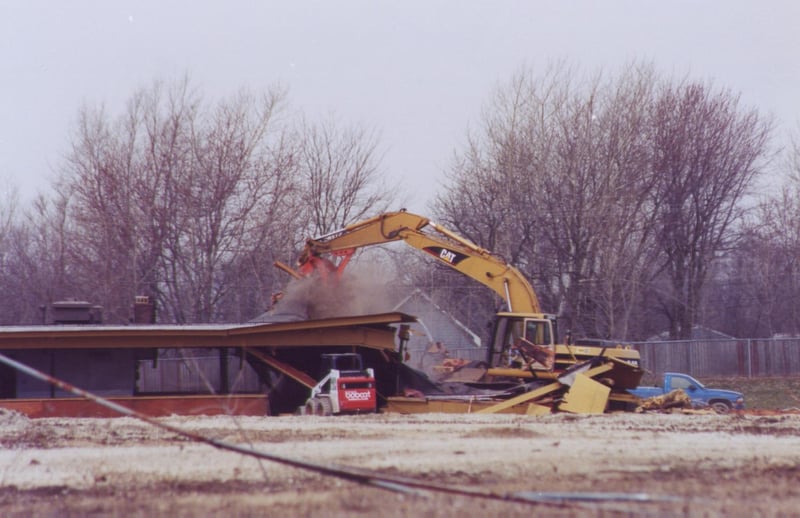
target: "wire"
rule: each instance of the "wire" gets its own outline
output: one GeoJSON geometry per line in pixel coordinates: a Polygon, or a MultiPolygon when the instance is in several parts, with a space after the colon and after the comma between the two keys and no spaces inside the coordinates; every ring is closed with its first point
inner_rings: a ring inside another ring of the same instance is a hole
{"type": "MultiPolygon", "coordinates": [[[[397,492],[414,493],[418,490],[445,493],[492,500],[559,507],[582,507],[582,503],[588,499],[585,493],[541,493],[535,492],[501,493],[456,487],[416,480],[408,477],[387,475],[362,469],[331,464],[323,464],[300,460],[257,450],[251,446],[245,447],[208,437],[162,422],[152,417],[118,404],[23,364],[0,353],[0,362],[28,375],[46,382],[58,388],[89,400],[126,416],[132,417],[191,440],[207,444],[216,448],[319,473],[374,487],[397,492]]],[[[657,497],[635,493],[631,494],[617,493],[606,494],[591,493],[591,502],[608,501],[653,502],[677,500],[673,497],[657,497]]]]}

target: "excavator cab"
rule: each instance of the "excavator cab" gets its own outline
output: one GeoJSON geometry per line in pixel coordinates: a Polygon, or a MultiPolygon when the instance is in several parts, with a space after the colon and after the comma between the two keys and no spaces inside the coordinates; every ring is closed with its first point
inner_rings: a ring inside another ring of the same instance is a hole
{"type": "Polygon", "coordinates": [[[548,315],[532,315],[508,313],[498,313],[496,321],[491,346],[487,352],[487,361],[491,367],[523,367],[527,369],[532,368],[538,370],[552,370],[555,353],[555,318],[548,315]]]}

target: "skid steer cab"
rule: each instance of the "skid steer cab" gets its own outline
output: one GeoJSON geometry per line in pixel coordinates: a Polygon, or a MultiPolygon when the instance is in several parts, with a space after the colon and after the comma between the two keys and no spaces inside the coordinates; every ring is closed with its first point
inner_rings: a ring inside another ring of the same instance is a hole
{"type": "Polygon", "coordinates": [[[319,383],[312,388],[310,396],[304,406],[300,408],[300,413],[304,415],[319,415],[323,416],[332,415],[377,412],[377,402],[374,372],[372,368],[364,369],[361,356],[356,353],[342,353],[338,354],[321,354],[322,373],[326,373],[319,383]]]}

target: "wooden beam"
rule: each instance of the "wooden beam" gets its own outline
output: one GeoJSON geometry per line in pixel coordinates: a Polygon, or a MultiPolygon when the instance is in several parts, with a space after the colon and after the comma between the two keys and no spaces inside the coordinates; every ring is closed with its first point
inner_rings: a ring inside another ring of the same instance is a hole
{"type": "Polygon", "coordinates": [[[253,349],[245,349],[246,353],[250,355],[282,373],[285,374],[310,389],[314,387],[318,382],[305,373],[295,368],[290,365],[280,361],[273,357],[253,349]]]}
{"type": "Polygon", "coordinates": [[[496,413],[519,404],[527,402],[535,399],[555,391],[565,386],[558,382],[555,382],[550,384],[543,386],[515,397],[501,402],[486,408],[477,411],[474,413],[496,413]]]}

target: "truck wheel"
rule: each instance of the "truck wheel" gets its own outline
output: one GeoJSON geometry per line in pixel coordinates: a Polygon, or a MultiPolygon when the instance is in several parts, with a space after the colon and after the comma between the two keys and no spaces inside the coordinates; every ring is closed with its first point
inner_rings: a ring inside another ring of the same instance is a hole
{"type": "Polygon", "coordinates": [[[729,402],[723,401],[713,401],[710,405],[713,410],[718,414],[727,414],[731,412],[732,406],[729,402]]]}
{"type": "Polygon", "coordinates": [[[318,400],[320,412],[318,415],[327,416],[332,415],[332,406],[330,400],[326,398],[322,398],[318,400]]]}
{"type": "Polygon", "coordinates": [[[303,415],[318,415],[319,402],[315,399],[310,399],[305,403],[303,415]]]}

